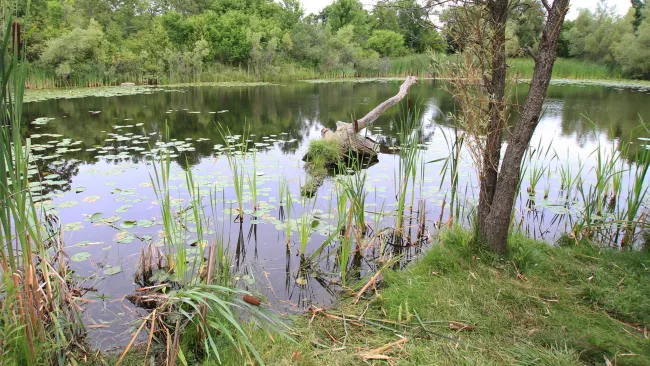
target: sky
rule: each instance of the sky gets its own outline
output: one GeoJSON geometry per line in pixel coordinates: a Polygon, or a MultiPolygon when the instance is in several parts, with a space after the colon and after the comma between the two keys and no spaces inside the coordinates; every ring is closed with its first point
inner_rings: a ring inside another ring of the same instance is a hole
{"type": "MultiPolygon", "coordinates": [[[[571,8],[567,19],[575,19],[578,14],[578,8],[588,8],[594,10],[597,8],[598,0],[570,0],[571,8]]],[[[302,4],[306,11],[306,14],[317,13],[325,7],[333,2],[333,0],[301,0],[302,4]]],[[[615,6],[618,14],[625,15],[630,6],[630,0],[607,0],[608,7],[615,6]]],[[[375,2],[371,0],[362,0],[362,2],[366,8],[370,9],[375,2]]]]}

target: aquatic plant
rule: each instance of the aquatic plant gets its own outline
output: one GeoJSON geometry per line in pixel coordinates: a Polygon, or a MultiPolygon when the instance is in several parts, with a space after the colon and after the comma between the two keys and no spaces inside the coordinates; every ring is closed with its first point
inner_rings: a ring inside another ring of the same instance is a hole
{"type": "Polygon", "coordinates": [[[44,359],[61,364],[75,363],[75,349],[83,352],[85,347],[83,341],[84,328],[79,315],[81,308],[76,287],[78,283],[72,277],[64,251],[62,231],[56,216],[37,209],[32,194],[32,181],[36,179],[38,173],[30,152],[30,140],[23,141],[21,134],[23,127],[23,101],[27,62],[23,59],[27,50],[20,31],[21,23],[13,21],[8,10],[3,9],[0,40],[0,245],[0,349],[0,363],[11,365],[34,364],[44,359]]]}
{"type": "MultiPolygon", "coordinates": [[[[418,128],[419,118],[419,112],[417,108],[410,109],[405,107],[401,114],[401,118],[397,124],[399,137],[399,146],[397,146],[399,153],[398,167],[394,174],[395,190],[397,197],[397,208],[395,224],[395,230],[398,235],[401,235],[404,227],[404,213],[409,185],[413,191],[415,187],[415,182],[417,175],[418,162],[421,155],[421,150],[419,144],[419,132],[418,128]]],[[[411,194],[411,207],[413,206],[414,194],[411,194]]]]}
{"type": "Polygon", "coordinates": [[[337,179],[342,188],[347,196],[347,199],[350,203],[350,207],[354,220],[356,232],[360,235],[365,235],[367,228],[367,224],[365,220],[365,204],[368,193],[365,186],[367,178],[367,170],[361,169],[359,161],[351,163],[357,165],[357,169],[347,168],[346,173],[338,176],[337,179]]]}
{"type": "Polygon", "coordinates": [[[316,139],[310,141],[308,149],[305,156],[308,161],[308,167],[311,171],[313,175],[323,175],[327,173],[327,169],[334,167],[338,164],[342,156],[341,149],[341,145],[339,141],[335,139],[316,139]]]}

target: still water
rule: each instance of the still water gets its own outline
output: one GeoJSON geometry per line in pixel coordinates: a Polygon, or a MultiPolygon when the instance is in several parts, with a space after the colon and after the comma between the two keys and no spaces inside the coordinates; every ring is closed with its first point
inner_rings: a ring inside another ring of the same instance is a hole
{"type": "MultiPolygon", "coordinates": [[[[336,122],[362,117],[375,106],[396,93],[401,81],[382,81],[318,83],[300,82],[284,85],[231,86],[200,86],[153,89],[145,94],[41,100],[24,105],[24,136],[30,137],[41,179],[38,199],[45,210],[58,217],[63,228],[66,249],[75,270],[89,289],[85,321],[94,326],[89,337],[96,348],[109,349],[128,341],[134,320],[147,311],[134,307],[125,297],[135,291],[134,272],[142,248],[152,243],[160,246],[160,207],[151,183],[150,149],[168,148],[172,154],[171,192],[175,210],[180,211],[189,205],[185,169],[191,168],[196,187],[214,193],[218,208],[212,210],[225,242],[231,249],[235,285],[262,296],[279,311],[286,312],[330,304],[342,288],[331,256],[321,262],[322,268],[306,280],[297,273],[299,244],[294,230],[287,246],[285,215],[279,199],[282,180],[286,181],[294,200],[293,218],[308,214],[317,219],[306,253],[314,252],[334,229],[335,192],[333,178],[327,179],[308,208],[300,207],[300,186],[307,178],[302,158],[310,140],[319,138],[322,127],[336,129],[336,122]],[[245,135],[255,152],[256,167],[248,160],[245,171],[256,176],[258,211],[254,212],[249,182],[245,186],[245,218],[241,224],[231,212],[236,203],[231,170],[224,154],[223,131],[238,138],[245,135]],[[91,220],[94,214],[107,220],[96,222],[91,220]]],[[[543,115],[532,143],[551,152],[536,160],[552,160],[572,166],[589,165],[596,147],[632,138],[642,149],[647,133],[637,130],[640,118],[650,120],[650,96],[647,91],[596,86],[560,85],[550,87],[543,115]]],[[[385,146],[377,164],[367,169],[367,221],[372,230],[380,230],[383,215],[396,209],[395,188],[400,156],[389,152],[398,140],[399,107],[384,114],[366,133],[385,146]]],[[[420,111],[422,163],[449,156],[449,140],[457,133],[446,117],[455,110],[453,100],[437,83],[424,80],[410,90],[411,103],[420,111]]],[[[529,193],[522,193],[515,218],[530,235],[551,242],[568,229],[571,220],[557,220],[557,214],[570,214],[570,210],[553,200],[561,200],[559,179],[551,167],[546,169],[532,204],[529,193]]],[[[416,184],[408,191],[416,205],[426,200],[425,219],[428,236],[434,236],[438,226],[450,219],[442,204],[449,198],[449,183],[438,162],[420,165],[416,184]]],[[[476,200],[476,181],[471,154],[465,152],[461,161],[459,187],[461,204],[469,208],[476,200]]],[[[357,258],[361,271],[376,268],[371,253],[357,258]]],[[[188,248],[196,248],[195,228],[187,224],[188,248]]],[[[456,220],[465,220],[472,215],[467,209],[456,220]]],[[[529,184],[527,174],[522,181],[522,192],[529,184]]],[[[416,255],[420,247],[410,249],[409,256],[416,255]]],[[[523,101],[524,89],[515,97],[523,101]]]]}

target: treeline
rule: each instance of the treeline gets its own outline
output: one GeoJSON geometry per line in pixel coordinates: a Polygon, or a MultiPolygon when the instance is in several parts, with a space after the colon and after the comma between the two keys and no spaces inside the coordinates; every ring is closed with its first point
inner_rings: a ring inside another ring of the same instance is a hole
{"type": "MultiPolygon", "coordinates": [[[[298,0],[99,0],[32,0],[26,28],[37,27],[29,39],[27,58],[31,65],[30,80],[57,78],[56,82],[91,79],[106,82],[132,81],[175,82],[210,81],[209,75],[242,72],[248,77],[258,79],[264,76],[271,78],[282,76],[289,77],[315,73],[329,75],[352,76],[362,71],[381,71],[388,67],[386,58],[424,52],[428,50],[444,51],[447,46],[441,35],[429,25],[428,13],[417,5],[415,0],[379,1],[371,11],[365,10],[359,0],[337,0],[319,14],[306,16],[298,0]]],[[[17,14],[24,13],[24,5],[18,4],[17,14]]]]}
{"type": "Polygon", "coordinates": [[[564,22],[558,53],[559,57],[573,57],[605,64],[612,68],[619,68],[627,77],[646,79],[650,78],[650,10],[645,0],[631,0],[632,6],[624,17],[616,15],[613,8],[608,7],[605,1],[599,2],[597,11],[580,10],[579,16],[573,21],[564,22]]]}
{"type": "MultiPolygon", "coordinates": [[[[25,31],[33,30],[28,41],[27,59],[30,63],[28,87],[85,86],[113,84],[127,81],[157,83],[236,80],[241,81],[271,80],[320,77],[384,76],[414,73],[423,76],[430,75],[428,51],[453,54],[462,50],[459,42],[449,35],[450,28],[456,26],[453,7],[445,7],[441,13],[415,0],[380,0],[368,11],[359,0],[336,0],[318,14],[305,16],[300,0],[32,0],[27,17],[26,0],[7,1],[8,10],[23,19],[25,31]],[[432,19],[440,19],[438,28],[432,24],[432,19]]],[[[650,78],[650,11],[643,0],[631,0],[633,6],[625,17],[618,16],[602,1],[596,11],[581,10],[577,19],[565,22],[558,47],[558,56],[607,66],[615,74],[633,78],[650,78]]],[[[509,57],[534,57],[543,25],[544,8],[540,0],[519,0],[507,28],[507,52],[509,57]]]]}

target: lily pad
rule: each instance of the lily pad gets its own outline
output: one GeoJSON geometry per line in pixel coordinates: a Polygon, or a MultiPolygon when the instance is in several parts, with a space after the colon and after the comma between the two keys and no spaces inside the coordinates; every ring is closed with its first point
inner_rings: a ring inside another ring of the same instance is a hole
{"type": "Polygon", "coordinates": [[[117,243],[126,244],[130,243],[134,240],[135,236],[129,232],[123,231],[116,235],[115,239],[117,243]]]}
{"type": "Polygon", "coordinates": [[[133,205],[127,204],[128,205],[123,205],[117,209],[116,208],[116,212],[121,213],[127,212],[129,209],[133,207],[133,205]]]}
{"type": "Polygon", "coordinates": [[[78,187],[76,188],[75,189],[75,193],[81,193],[85,191],[87,189],[84,187],[78,187]]]}
{"type": "Polygon", "coordinates": [[[96,223],[101,221],[104,216],[104,213],[100,212],[96,212],[98,213],[94,213],[91,217],[90,220],[92,223],[96,223]]]}
{"type": "Polygon", "coordinates": [[[88,203],[93,203],[101,199],[101,196],[87,196],[89,197],[85,197],[82,201],[88,203]]]}
{"type": "Polygon", "coordinates": [[[71,259],[74,262],[82,262],[88,260],[91,256],[92,255],[88,252],[79,252],[72,256],[71,259]]]}
{"type": "Polygon", "coordinates": [[[149,228],[153,226],[154,226],[155,223],[153,221],[149,220],[139,220],[136,222],[136,226],[145,228],[149,228]]]}
{"type": "Polygon", "coordinates": [[[135,227],[137,223],[136,221],[128,220],[121,222],[120,227],[121,227],[125,229],[129,229],[135,227]]]}
{"type": "Polygon", "coordinates": [[[58,208],[62,209],[64,208],[68,208],[76,206],[78,203],[78,201],[65,201],[67,202],[63,202],[58,205],[58,208]]]}
{"type": "Polygon", "coordinates": [[[64,227],[64,231],[77,231],[83,229],[83,226],[81,222],[73,222],[66,224],[64,227]]]}
{"type": "Polygon", "coordinates": [[[121,272],[122,270],[120,266],[112,266],[104,269],[104,275],[114,275],[121,272]]]}

